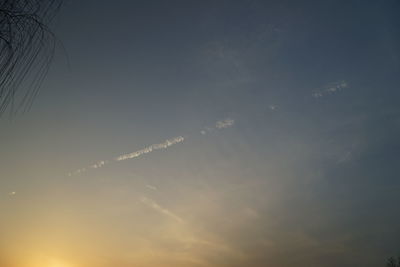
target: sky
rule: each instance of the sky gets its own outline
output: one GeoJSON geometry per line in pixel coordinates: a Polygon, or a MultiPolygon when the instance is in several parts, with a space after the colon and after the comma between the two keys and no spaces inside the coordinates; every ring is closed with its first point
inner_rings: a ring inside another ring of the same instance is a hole
{"type": "Polygon", "coordinates": [[[384,266],[386,259],[399,253],[400,221],[399,209],[400,97],[400,1],[304,1],[122,1],[67,0],[51,26],[59,41],[52,66],[30,111],[10,119],[4,115],[0,120],[0,266],[15,267],[181,267],[251,267],[384,266]]]}

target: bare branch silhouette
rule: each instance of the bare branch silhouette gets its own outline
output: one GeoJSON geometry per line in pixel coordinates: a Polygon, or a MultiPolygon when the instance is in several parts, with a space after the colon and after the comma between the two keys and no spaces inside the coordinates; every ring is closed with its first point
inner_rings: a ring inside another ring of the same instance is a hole
{"type": "Polygon", "coordinates": [[[33,99],[37,94],[41,84],[48,71],[55,50],[56,40],[52,32],[49,30],[48,25],[61,6],[63,0],[2,0],[0,3],[0,117],[9,107],[11,115],[21,110],[24,112],[31,107],[33,99]]]}

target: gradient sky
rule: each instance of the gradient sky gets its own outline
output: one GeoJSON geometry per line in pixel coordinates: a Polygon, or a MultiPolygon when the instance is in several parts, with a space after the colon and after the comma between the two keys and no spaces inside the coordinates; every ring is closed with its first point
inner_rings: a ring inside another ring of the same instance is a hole
{"type": "Polygon", "coordinates": [[[0,266],[13,267],[226,267],[244,266],[290,267],[383,266],[387,258],[400,252],[399,174],[400,132],[400,1],[120,1],[68,0],[65,4],[53,27],[60,42],[51,70],[30,112],[10,120],[6,116],[0,119],[0,266]]]}

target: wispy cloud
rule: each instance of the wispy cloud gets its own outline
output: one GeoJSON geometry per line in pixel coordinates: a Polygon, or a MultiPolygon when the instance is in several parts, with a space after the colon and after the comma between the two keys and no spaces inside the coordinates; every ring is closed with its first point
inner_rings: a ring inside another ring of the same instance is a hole
{"type": "Polygon", "coordinates": [[[155,210],[160,213],[165,215],[170,218],[171,218],[180,223],[183,223],[184,221],[184,220],[174,213],[167,209],[159,205],[158,203],[151,199],[146,197],[141,197],[140,200],[140,202],[149,207],[155,210]]]}
{"type": "Polygon", "coordinates": [[[227,128],[233,126],[235,122],[233,119],[229,119],[229,118],[221,121],[217,121],[215,125],[216,128],[219,129],[227,128]]]}
{"type": "Polygon", "coordinates": [[[150,153],[151,152],[157,150],[165,149],[171,146],[182,142],[185,140],[183,136],[179,136],[174,138],[170,139],[167,140],[162,143],[157,144],[153,144],[140,150],[128,154],[124,154],[117,157],[111,160],[102,160],[88,166],[69,173],[68,176],[78,175],[79,174],[85,172],[89,169],[95,169],[103,167],[103,166],[112,162],[116,162],[131,159],[136,158],[144,154],[150,153]]]}
{"type": "Polygon", "coordinates": [[[90,166],[89,167],[89,168],[93,168],[94,169],[99,168],[105,165],[106,164],[110,163],[109,162],[108,160],[102,161],[104,160],[100,161],[99,161],[95,163],[90,166]]]}
{"type": "Polygon", "coordinates": [[[216,130],[218,130],[231,127],[233,126],[235,122],[233,119],[227,118],[228,119],[221,120],[216,122],[214,126],[212,127],[207,126],[205,127],[200,131],[201,135],[205,135],[216,130]]]}
{"type": "Polygon", "coordinates": [[[81,168],[69,173],[68,172],[68,176],[72,176],[80,174],[84,172],[86,172],[87,169],[84,167],[85,168],[81,168]]]}
{"type": "Polygon", "coordinates": [[[147,184],[144,186],[147,186],[145,187],[154,191],[157,191],[159,189],[157,187],[152,185],[147,184]]]}
{"type": "MultiPolygon", "coordinates": [[[[153,144],[142,149],[129,153],[120,155],[112,159],[108,160],[101,160],[94,163],[86,167],[81,168],[69,173],[68,172],[68,176],[72,176],[80,174],[85,172],[91,169],[97,169],[114,162],[125,161],[123,160],[133,159],[157,150],[167,149],[169,147],[182,142],[186,139],[182,136],[178,136],[173,138],[165,140],[163,143],[153,144]]],[[[221,129],[228,128],[233,126],[235,122],[233,119],[227,118],[228,119],[218,121],[215,123],[215,127],[206,127],[199,132],[203,135],[208,133],[217,129],[221,129]]]]}
{"type": "Polygon", "coordinates": [[[185,141],[184,137],[180,136],[172,139],[166,140],[165,142],[158,144],[154,144],[147,147],[143,149],[136,151],[132,153],[121,155],[115,158],[114,160],[116,161],[120,161],[135,158],[141,156],[141,155],[149,153],[155,150],[165,149],[171,146],[179,143],[185,141]]]}
{"type": "Polygon", "coordinates": [[[278,106],[276,105],[269,105],[269,109],[273,111],[276,110],[277,110],[278,106]]]}
{"type": "Polygon", "coordinates": [[[338,82],[335,82],[316,90],[312,93],[312,96],[315,98],[320,98],[326,95],[335,93],[348,87],[348,85],[346,81],[342,81],[338,82]]]}

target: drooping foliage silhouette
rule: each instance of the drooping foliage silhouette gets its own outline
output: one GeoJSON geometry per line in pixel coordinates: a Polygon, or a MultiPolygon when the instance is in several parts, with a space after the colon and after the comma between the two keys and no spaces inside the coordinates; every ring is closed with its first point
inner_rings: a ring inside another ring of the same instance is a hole
{"type": "Polygon", "coordinates": [[[387,260],[386,267],[400,267],[400,255],[397,260],[393,257],[391,257],[387,260]]]}
{"type": "Polygon", "coordinates": [[[29,109],[35,96],[37,95],[39,88],[48,71],[55,50],[56,40],[48,26],[62,4],[62,0],[0,0],[0,117],[9,107],[11,114],[21,111],[25,111],[29,109]]]}

